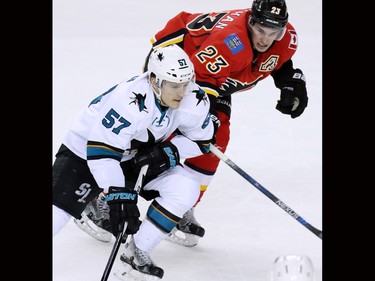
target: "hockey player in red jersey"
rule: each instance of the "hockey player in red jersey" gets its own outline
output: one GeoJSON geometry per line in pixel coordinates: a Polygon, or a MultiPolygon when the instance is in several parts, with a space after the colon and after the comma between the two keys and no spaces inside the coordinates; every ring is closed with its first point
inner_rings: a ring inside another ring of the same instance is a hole
{"type": "MultiPolygon", "coordinates": [[[[230,136],[231,95],[240,92],[252,89],[257,83],[271,75],[274,80],[275,86],[281,90],[280,97],[276,105],[276,109],[294,119],[300,116],[307,106],[308,100],[304,74],[300,69],[293,67],[292,58],[298,48],[298,39],[296,30],[288,20],[287,6],[284,0],[253,0],[251,9],[241,9],[207,13],[190,13],[183,11],[168,21],[164,28],[155,34],[151,41],[153,49],[172,44],[177,44],[186,51],[194,65],[196,73],[196,82],[209,95],[211,102],[211,112],[218,128],[216,134],[216,145],[225,153],[230,136]]],[[[196,246],[199,237],[203,237],[205,231],[194,217],[194,208],[192,208],[185,215],[170,235],[170,240],[186,246],[196,246]],[[184,238],[175,234],[179,230],[184,234],[184,238]]],[[[186,159],[184,163],[188,170],[200,177],[201,181],[201,193],[195,207],[203,196],[217,169],[220,161],[217,157],[210,153],[190,159],[186,159]]]]}
{"type": "MultiPolygon", "coordinates": [[[[308,105],[308,99],[304,73],[298,68],[294,68],[292,58],[298,48],[298,39],[297,32],[289,21],[287,6],[284,0],[253,0],[251,8],[245,9],[238,9],[207,13],[190,13],[183,11],[168,21],[163,29],[157,32],[151,40],[153,50],[166,45],[176,44],[183,48],[190,58],[194,66],[196,74],[196,83],[207,93],[211,103],[211,113],[216,125],[216,145],[225,153],[230,137],[231,95],[252,89],[259,82],[269,76],[273,78],[276,87],[281,90],[280,97],[276,104],[276,109],[294,119],[300,116],[308,105]]],[[[194,216],[194,207],[198,204],[217,170],[220,160],[210,153],[193,158],[185,159],[184,167],[196,176],[200,178],[201,188],[200,196],[193,208],[188,211],[169,235],[168,239],[176,243],[186,246],[193,246],[197,245],[199,237],[204,237],[205,229],[198,223],[194,216]]],[[[99,235],[106,241],[112,236],[104,229],[103,232],[94,237],[100,240],[99,235]]],[[[100,208],[103,204],[102,195],[91,203],[100,208]]],[[[148,55],[144,64],[147,66],[148,55]]],[[[101,231],[100,227],[95,231],[101,231]]]]}

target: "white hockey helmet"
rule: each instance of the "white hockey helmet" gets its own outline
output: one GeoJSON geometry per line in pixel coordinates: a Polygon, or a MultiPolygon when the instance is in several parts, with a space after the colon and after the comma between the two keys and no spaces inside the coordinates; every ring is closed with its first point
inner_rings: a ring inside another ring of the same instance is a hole
{"type": "Polygon", "coordinates": [[[271,281],[314,281],[314,271],[312,263],[309,257],[306,256],[288,255],[286,256],[281,256],[277,257],[274,263],[274,269],[272,272],[272,276],[271,281]]]}
{"type": "Polygon", "coordinates": [[[158,48],[154,50],[151,54],[149,58],[148,65],[148,69],[149,77],[153,72],[156,77],[156,85],[160,88],[164,80],[171,82],[180,83],[185,83],[194,80],[195,76],[194,68],[193,64],[188,56],[182,48],[175,44],[172,44],[167,46],[158,48]]]}

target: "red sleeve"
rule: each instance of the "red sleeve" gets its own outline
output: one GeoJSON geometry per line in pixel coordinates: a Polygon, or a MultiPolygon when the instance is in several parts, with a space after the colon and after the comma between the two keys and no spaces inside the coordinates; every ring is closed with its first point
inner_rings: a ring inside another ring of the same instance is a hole
{"type": "Polygon", "coordinates": [[[280,59],[277,65],[274,70],[278,70],[282,65],[285,62],[292,58],[296,51],[298,47],[298,38],[297,33],[294,28],[289,22],[284,36],[281,40],[276,42],[272,49],[273,52],[279,54],[280,59]]]}

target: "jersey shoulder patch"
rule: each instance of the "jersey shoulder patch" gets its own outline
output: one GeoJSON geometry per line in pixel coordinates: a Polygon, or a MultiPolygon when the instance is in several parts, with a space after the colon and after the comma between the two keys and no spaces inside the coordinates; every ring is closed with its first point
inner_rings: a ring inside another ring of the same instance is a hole
{"type": "Polygon", "coordinates": [[[239,37],[234,33],[224,39],[225,44],[227,45],[229,49],[232,53],[232,54],[236,54],[244,49],[244,45],[239,37]]]}

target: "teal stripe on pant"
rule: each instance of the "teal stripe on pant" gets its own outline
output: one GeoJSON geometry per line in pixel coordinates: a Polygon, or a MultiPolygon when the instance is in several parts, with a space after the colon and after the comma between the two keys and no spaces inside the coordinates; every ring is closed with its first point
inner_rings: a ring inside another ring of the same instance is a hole
{"type": "Polygon", "coordinates": [[[147,218],[156,226],[162,231],[166,233],[167,233],[171,232],[173,228],[174,228],[181,218],[178,217],[169,212],[154,200],[150,206],[149,207],[147,213],[147,218]]]}

